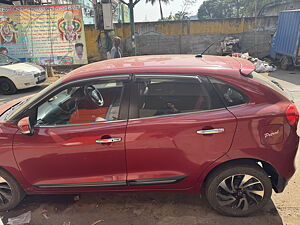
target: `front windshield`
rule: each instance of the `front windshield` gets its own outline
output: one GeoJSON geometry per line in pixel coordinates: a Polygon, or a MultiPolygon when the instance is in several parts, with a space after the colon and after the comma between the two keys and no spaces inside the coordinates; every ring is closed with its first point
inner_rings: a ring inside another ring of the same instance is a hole
{"type": "Polygon", "coordinates": [[[13,106],[3,113],[0,117],[0,121],[6,120],[7,117],[15,110],[29,100],[31,98],[28,98],[20,102],[13,106]]]}
{"type": "Polygon", "coordinates": [[[20,112],[22,112],[27,109],[30,105],[36,101],[41,98],[41,96],[45,95],[47,93],[52,89],[53,89],[60,84],[62,80],[66,78],[67,77],[62,77],[56,81],[52,84],[48,86],[30,98],[23,104],[18,107],[14,110],[11,111],[11,113],[8,113],[10,114],[6,116],[6,120],[8,120],[8,121],[12,118],[16,116],[20,112]]]}
{"type": "Polygon", "coordinates": [[[21,61],[17,59],[4,54],[0,54],[0,66],[12,64],[18,63],[21,61]]]}

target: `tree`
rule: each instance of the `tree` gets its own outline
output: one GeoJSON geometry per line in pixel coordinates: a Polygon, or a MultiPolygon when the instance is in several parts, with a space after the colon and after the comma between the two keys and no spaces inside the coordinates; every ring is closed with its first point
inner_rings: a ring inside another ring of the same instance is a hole
{"type": "Polygon", "coordinates": [[[174,18],[173,16],[174,20],[188,20],[189,18],[188,13],[187,12],[177,11],[179,12],[175,13],[174,18]]]}
{"type": "Polygon", "coordinates": [[[158,20],[161,21],[166,21],[183,20],[188,20],[189,18],[190,13],[189,11],[191,6],[193,6],[196,2],[198,0],[183,0],[181,7],[182,7],[181,11],[176,12],[174,16],[173,16],[171,12],[170,15],[167,17],[158,20]]]}
{"type": "Polygon", "coordinates": [[[224,18],[236,18],[256,16],[258,12],[263,6],[272,2],[279,2],[284,0],[257,0],[253,1],[245,0],[207,0],[202,3],[198,10],[198,14],[197,14],[199,19],[224,18]]]}
{"type": "MultiPolygon", "coordinates": [[[[164,20],[162,6],[162,2],[166,4],[167,4],[171,1],[169,0],[158,0],[159,3],[160,9],[161,20],[164,20]]],[[[146,0],[146,3],[151,2],[152,5],[154,5],[154,4],[157,0],[146,0]]]]}

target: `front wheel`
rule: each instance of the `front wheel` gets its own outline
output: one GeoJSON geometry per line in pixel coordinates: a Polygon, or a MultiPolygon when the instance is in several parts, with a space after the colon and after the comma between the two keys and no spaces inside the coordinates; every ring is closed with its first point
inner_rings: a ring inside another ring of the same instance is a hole
{"type": "Polygon", "coordinates": [[[1,92],[6,95],[15,94],[17,90],[17,89],[14,83],[10,80],[6,78],[0,78],[0,92],[1,92]]]}
{"type": "Polygon", "coordinates": [[[252,164],[241,165],[232,166],[232,165],[219,168],[208,177],[205,187],[205,191],[208,202],[215,210],[224,215],[231,216],[246,216],[257,211],[266,205],[266,203],[270,200],[272,191],[272,185],[269,177],[261,167],[254,163],[252,164]]]}
{"type": "Polygon", "coordinates": [[[17,206],[24,197],[25,195],[24,191],[14,178],[4,171],[0,169],[0,211],[3,211],[12,209],[17,206]]]}

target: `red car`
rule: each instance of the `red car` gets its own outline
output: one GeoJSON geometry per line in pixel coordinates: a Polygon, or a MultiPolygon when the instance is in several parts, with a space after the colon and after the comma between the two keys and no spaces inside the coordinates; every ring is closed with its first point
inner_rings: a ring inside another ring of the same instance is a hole
{"type": "Polygon", "coordinates": [[[0,108],[0,130],[1,134],[0,157],[0,210],[12,209],[21,201],[25,194],[49,194],[109,191],[173,191],[197,193],[203,192],[214,209],[223,214],[233,216],[244,216],[254,212],[263,207],[270,200],[272,188],[277,192],[282,192],[295,171],[294,160],[298,148],[299,138],[296,133],[299,114],[294,104],[280,85],[254,72],[253,64],[245,60],[231,57],[179,55],[165,55],[122,58],[94,63],[77,69],[32,97],[7,103],[0,108]]]}

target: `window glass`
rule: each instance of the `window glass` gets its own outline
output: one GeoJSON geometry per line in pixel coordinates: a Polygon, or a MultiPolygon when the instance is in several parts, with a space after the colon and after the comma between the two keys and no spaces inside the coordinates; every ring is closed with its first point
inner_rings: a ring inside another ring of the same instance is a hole
{"type": "Polygon", "coordinates": [[[40,126],[47,125],[60,125],[73,124],[92,123],[96,122],[118,120],[119,115],[120,103],[123,90],[123,83],[121,82],[111,81],[113,82],[106,82],[89,85],[75,86],[66,88],[50,98],[38,107],[37,112],[37,120],[36,125],[40,126]]]}
{"type": "Polygon", "coordinates": [[[234,106],[247,103],[248,101],[248,100],[247,96],[237,89],[229,84],[214,78],[210,77],[209,79],[216,89],[223,101],[227,107],[234,106]]]}
{"type": "Polygon", "coordinates": [[[15,59],[6,55],[2,54],[0,54],[0,65],[4,65],[13,64],[19,62],[19,60],[17,59],[15,59]]]}
{"type": "Polygon", "coordinates": [[[193,112],[216,109],[225,107],[213,90],[207,87],[208,83],[206,79],[203,80],[194,78],[167,79],[161,78],[151,78],[149,79],[145,79],[139,80],[137,84],[138,86],[137,115],[133,116],[139,118],[156,116],[173,114],[193,112]]]}

